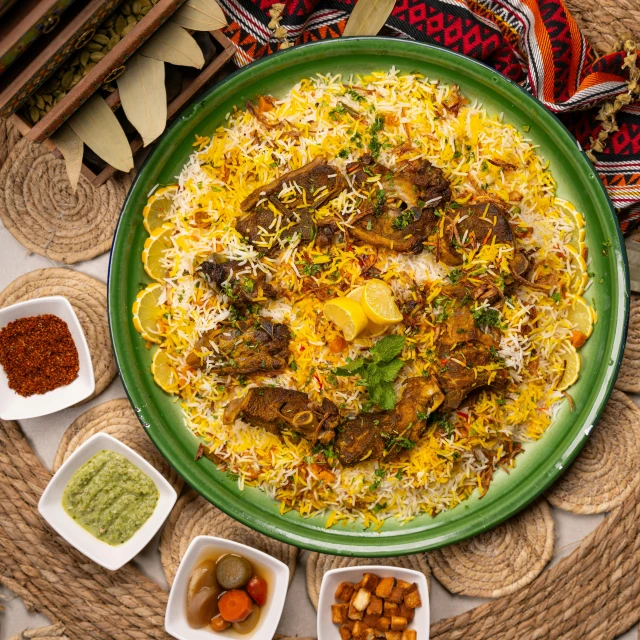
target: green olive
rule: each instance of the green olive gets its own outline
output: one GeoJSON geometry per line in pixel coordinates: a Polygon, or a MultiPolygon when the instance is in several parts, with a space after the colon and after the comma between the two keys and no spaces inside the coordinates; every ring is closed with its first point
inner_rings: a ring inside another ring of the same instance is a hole
{"type": "Polygon", "coordinates": [[[216,566],[216,577],[221,587],[228,590],[239,589],[245,586],[251,578],[253,573],[252,567],[249,561],[240,556],[234,555],[225,555],[218,559],[216,566]]]}

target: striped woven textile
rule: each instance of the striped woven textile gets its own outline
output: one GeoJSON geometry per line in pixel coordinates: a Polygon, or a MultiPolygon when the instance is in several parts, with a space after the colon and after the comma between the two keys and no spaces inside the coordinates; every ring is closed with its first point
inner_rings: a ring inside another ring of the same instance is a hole
{"type": "MultiPolygon", "coordinates": [[[[602,125],[596,118],[601,103],[629,93],[629,86],[637,72],[631,59],[624,52],[614,53],[599,58],[580,31],[575,21],[561,0],[398,0],[382,33],[442,46],[484,62],[524,87],[561,118],[586,150],[592,145],[589,139],[597,137],[602,125]]],[[[236,47],[235,63],[242,66],[283,47],[325,39],[340,37],[356,0],[284,0],[282,14],[273,21],[273,0],[219,0],[230,22],[224,31],[236,47]]],[[[622,229],[629,232],[640,219],[640,102],[624,107],[617,115],[618,130],[612,131],[603,151],[597,154],[597,169],[619,214],[622,229]]]]}

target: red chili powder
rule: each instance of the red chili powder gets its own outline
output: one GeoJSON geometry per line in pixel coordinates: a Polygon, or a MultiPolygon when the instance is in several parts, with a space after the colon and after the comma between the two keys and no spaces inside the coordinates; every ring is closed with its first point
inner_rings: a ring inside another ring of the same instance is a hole
{"type": "Polygon", "coordinates": [[[79,359],[77,350],[67,324],[57,316],[50,314],[20,318],[10,323],[0,331],[0,363],[6,372],[9,387],[22,396],[27,397],[36,394],[42,394],[70,383],[77,378],[79,370],[79,359]]]}

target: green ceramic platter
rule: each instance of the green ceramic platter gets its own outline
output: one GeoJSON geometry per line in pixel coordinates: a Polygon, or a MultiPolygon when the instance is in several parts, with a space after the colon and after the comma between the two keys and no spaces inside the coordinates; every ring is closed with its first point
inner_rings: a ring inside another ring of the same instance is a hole
{"type": "Polygon", "coordinates": [[[268,57],[233,74],[183,113],[160,140],[139,173],[126,200],[117,229],[111,259],[109,283],[109,312],[113,343],[122,380],[139,417],[151,439],[189,485],[235,519],[270,536],[298,546],[329,553],[362,556],[386,556],[413,553],[455,542],[487,529],[510,517],[543,492],[565,469],[581,448],[610,395],[622,357],[628,312],[628,279],[624,247],[611,204],[591,164],[559,121],[520,88],[484,65],[436,47],[387,38],[351,38],[304,45],[268,57]],[[209,135],[235,106],[244,108],[245,101],[261,94],[284,95],[298,80],[321,72],[348,75],[395,68],[405,73],[418,70],[431,78],[460,85],[466,97],[480,100],[491,113],[503,112],[505,120],[522,130],[523,126],[548,160],[558,184],[558,195],[573,202],[587,219],[587,243],[595,281],[584,296],[595,304],[600,318],[590,339],[580,352],[583,364],[580,379],[571,390],[576,410],[571,412],[566,401],[557,418],[540,441],[527,446],[510,475],[498,471],[486,496],[480,501],[476,495],[455,508],[435,517],[421,516],[402,526],[390,519],[380,531],[365,530],[357,524],[326,529],[323,516],[305,519],[293,512],[280,516],[279,505],[257,489],[238,490],[237,484],[206,458],[194,461],[198,440],[187,430],[177,401],[155,385],[150,372],[151,352],[132,325],[131,306],[141,286],[148,282],[140,257],[146,234],[142,222],[142,208],[155,185],[173,183],[193,149],[194,135],[209,135]]]}

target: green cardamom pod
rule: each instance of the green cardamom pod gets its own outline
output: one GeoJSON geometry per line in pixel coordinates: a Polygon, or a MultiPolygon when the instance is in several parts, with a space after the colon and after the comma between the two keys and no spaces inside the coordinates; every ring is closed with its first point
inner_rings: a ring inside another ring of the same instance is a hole
{"type": "Polygon", "coordinates": [[[105,35],[101,34],[95,34],[92,40],[95,42],[99,43],[100,45],[104,45],[108,43],[110,38],[105,35]]]}
{"type": "Polygon", "coordinates": [[[116,35],[111,38],[109,42],[110,49],[116,46],[119,42],[121,38],[120,37],[120,36],[116,34],[116,35]]]}
{"type": "Polygon", "coordinates": [[[121,15],[116,19],[115,26],[115,30],[116,34],[121,35],[123,31],[127,24],[127,19],[121,15]]]}
{"type": "Polygon", "coordinates": [[[63,94],[63,92],[59,90],[55,90],[53,93],[54,99],[56,100],[62,96],[63,94]]]}
{"type": "Polygon", "coordinates": [[[63,89],[68,90],[71,86],[74,74],[72,70],[68,70],[63,76],[61,80],[61,86],[63,89]]]}
{"type": "Polygon", "coordinates": [[[116,19],[112,16],[111,16],[102,23],[102,25],[105,29],[112,28],[116,19]]]}
{"type": "Polygon", "coordinates": [[[101,45],[96,42],[90,42],[83,48],[91,52],[99,51],[102,49],[102,45],[101,45]]]}
{"type": "Polygon", "coordinates": [[[44,108],[44,101],[41,95],[36,95],[35,98],[35,102],[38,108],[40,108],[40,109],[44,108]]]}
{"type": "MultiPolygon", "coordinates": [[[[46,103],[44,110],[44,114],[48,113],[51,110],[52,106],[53,105],[47,104],[46,103]]],[[[42,109],[41,112],[42,114],[42,109]]]]}
{"type": "Polygon", "coordinates": [[[125,1],[121,7],[122,15],[123,13],[125,17],[131,14],[131,7],[129,3],[125,1]]]}
{"type": "Polygon", "coordinates": [[[83,72],[83,75],[87,75],[96,65],[96,63],[92,62],[90,62],[85,68],[83,72]]]}
{"type": "Polygon", "coordinates": [[[123,30],[122,37],[126,36],[135,26],[135,22],[134,24],[130,24],[123,30]]]}
{"type": "Polygon", "coordinates": [[[133,0],[132,5],[132,12],[136,15],[140,13],[142,6],[140,0],[133,0]]]}
{"type": "Polygon", "coordinates": [[[42,94],[42,98],[46,104],[51,104],[53,103],[53,96],[50,94],[42,94]]]}
{"type": "Polygon", "coordinates": [[[80,54],[80,62],[83,67],[86,67],[89,62],[90,58],[90,53],[89,51],[85,49],[80,54]]]}
{"type": "Polygon", "coordinates": [[[29,110],[29,116],[31,120],[34,124],[36,124],[40,118],[40,112],[38,108],[34,106],[32,106],[29,110]]]}
{"type": "Polygon", "coordinates": [[[127,17],[127,23],[130,24],[136,24],[138,20],[135,15],[131,15],[127,17]]]}
{"type": "Polygon", "coordinates": [[[150,6],[146,6],[141,9],[141,15],[144,16],[153,8],[150,6]]]}
{"type": "Polygon", "coordinates": [[[90,60],[94,62],[98,62],[103,59],[105,56],[104,52],[99,51],[94,51],[96,52],[92,52],[90,56],[90,60]]]}

